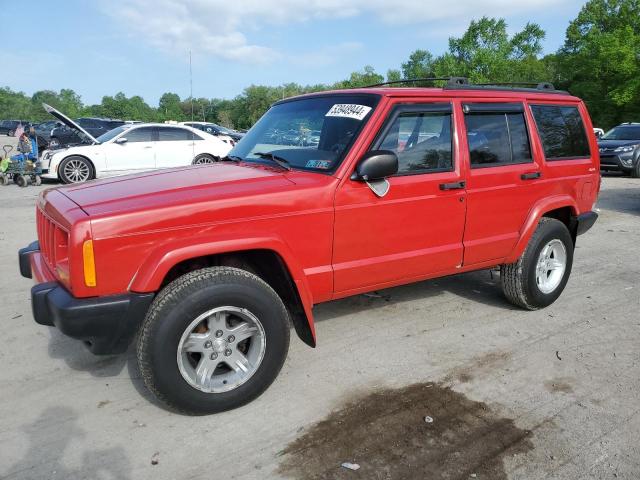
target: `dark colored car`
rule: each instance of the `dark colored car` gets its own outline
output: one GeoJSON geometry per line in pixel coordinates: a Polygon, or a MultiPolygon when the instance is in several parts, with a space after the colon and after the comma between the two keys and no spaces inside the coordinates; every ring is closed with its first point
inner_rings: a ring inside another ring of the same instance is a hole
{"type": "Polygon", "coordinates": [[[0,134],[4,134],[10,136],[14,136],[15,131],[21,124],[26,130],[32,125],[31,122],[26,121],[22,120],[4,120],[0,122],[0,134]]]}
{"type": "Polygon", "coordinates": [[[50,140],[52,131],[56,128],[64,125],[59,121],[48,121],[33,125],[34,131],[35,129],[36,134],[39,138],[43,138],[47,143],[47,145],[50,140]]]}
{"type": "MultiPolygon", "coordinates": [[[[49,143],[50,148],[59,148],[74,144],[91,143],[90,139],[83,138],[82,133],[67,126],[60,126],[51,131],[49,143]]],[[[121,120],[94,118],[79,118],[74,121],[95,138],[100,136],[107,132],[124,124],[125,122],[121,120]]]]}
{"type": "Polygon", "coordinates": [[[601,162],[600,167],[602,171],[619,171],[630,175],[635,178],[640,178],[640,123],[625,123],[613,128],[598,140],[601,162]]]}
{"type": "Polygon", "coordinates": [[[214,123],[196,122],[182,122],[182,124],[204,131],[207,133],[218,136],[219,135],[225,135],[230,137],[236,142],[240,140],[244,135],[244,134],[228,128],[218,125],[214,123]]]}

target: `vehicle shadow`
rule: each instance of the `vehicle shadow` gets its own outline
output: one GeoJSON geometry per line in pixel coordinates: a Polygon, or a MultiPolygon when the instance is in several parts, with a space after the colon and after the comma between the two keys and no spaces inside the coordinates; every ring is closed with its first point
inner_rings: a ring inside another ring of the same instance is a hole
{"type": "Polygon", "coordinates": [[[499,273],[493,270],[481,270],[472,272],[434,279],[386,289],[333,301],[318,305],[315,309],[314,320],[318,322],[374,308],[380,308],[386,305],[394,305],[417,300],[434,299],[444,294],[449,293],[466,300],[509,310],[520,310],[506,300],[501,291],[499,273]]]}
{"type": "Polygon", "coordinates": [[[90,373],[93,377],[113,377],[119,375],[126,365],[128,355],[102,355],[98,356],[93,354],[86,348],[82,342],[65,336],[55,328],[49,328],[50,335],[48,349],[49,357],[57,359],[62,359],[71,369],[90,373]]]}
{"type": "Polygon", "coordinates": [[[85,449],[88,442],[82,441],[87,433],[77,425],[78,413],[65,405],[46,408],[35,421],[23,429],[29,440],[29,445],[25,455],[0,476],[4,479],[41,478],[59,478],[63,479],[86,478],[102,478],[125,479],[131,478],[131,466],[130,461],[123,447],[118,447],[90,450],[86,449],[82,454],[80,467],[70,468],[63,464],[64,454],[74,441],[72,448],[77,448],[79,441],[85,449]]]}

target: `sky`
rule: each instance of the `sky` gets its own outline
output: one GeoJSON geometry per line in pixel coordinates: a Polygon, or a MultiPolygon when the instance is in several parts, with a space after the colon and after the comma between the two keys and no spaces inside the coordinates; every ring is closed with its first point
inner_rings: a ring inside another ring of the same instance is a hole
{"type": "Polygon", "coordinates": [[[416,48],[426,49],[437,55],[446,50],[449,37],[462,35],[471,20],[485,16],[505,18],[512,34],[530,22],[538,23],[548,33],[543,46],[545,53],[553,52],[562,44],[568,23],[577,16],[584,0],[458,0],[451,2],[436,0],[96,0],[28,1],[0,0],[0,31],[4,40],[0,55],[0,85],[29,94],[39,90],[73,88],[87,104],[100,103],[102,96],[123,91],[127,96],[140,95],[151,105],[156,105],[160,96],[167,91],[178,93],[182,98],[189,96],[189,50],[192,50],[193,93],[195,97],[232,98],[251,84],[274,85],[290,82],[305,84],[330,83],[346,78],[351,72],[370,65],[383,75],[389,68],[398,68],[416,48]]]}

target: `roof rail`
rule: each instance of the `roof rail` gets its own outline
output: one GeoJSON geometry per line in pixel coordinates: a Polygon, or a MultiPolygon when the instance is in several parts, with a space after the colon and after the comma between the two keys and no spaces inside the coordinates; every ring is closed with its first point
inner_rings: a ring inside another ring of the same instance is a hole
{"type": "Polygon", "coordinates": [[[468,78],[463,77],[426,77],[422,78],[405,79],[385,82],[369,85],[362,87],[357,88],[372,88],[390,85],[408,83],[424,82],[441,81],[446,81],[448,85],[465,85],[469,84],[468,78]]]}
{"type": "Polygon", "coordinates": [[[561,90],[556,90],[553,84],[548,82],[499,82],[472,84],[467,77],[426,77],[420,78],[405,79],[378,83],[357,88],[373,88],[391,85],[421,82],[430,82],[441,81],[446,82],[443,88],[448,89],[462,89],[479,90],[483,89],[527,92],[542,91],[550,93],[563,94],[569,94],[569,92],[561,90]]]}

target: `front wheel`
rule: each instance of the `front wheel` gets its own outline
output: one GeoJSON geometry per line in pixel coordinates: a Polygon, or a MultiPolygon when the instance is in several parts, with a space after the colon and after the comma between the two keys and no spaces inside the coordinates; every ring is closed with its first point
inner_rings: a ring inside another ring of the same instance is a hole
{"type": "Polygon", "coordinates": [[[258,397],[274,380],[282,367],[288,351],[290,332],[288,313],[281,299],[272,288],[257,276],[240,269],[225,267],[212,267],[192,272],[181,277],[165,287],[154,301],[141,328],[137,345],[137,356],[140,371],[147,387],[161,400],[174,409],[190,414],[208,414],[236,408],[258,397]]]}
{"type": "Polygon", "coordinates": [[[217,158],[209,154],[198,154],[193,161],[194,166],[195,165],[202,164],[210,164],[215,163],[217,160],[218,162],[217,158]]]}
{"type": "Polygon", "coordinates": [[[540,221],[524,252],[516,263],[501,265],[501,282],[503,291],[508,300],[513,304],[529,310],[534,310],[545,307],[553,303],[560,295],[565,287],[571,272],[574,249],[574,243],[569,231],[565,224],[555,219],[543,217],[540,221]]]}
{"type": "Polygon", "coordinates": [[[58,174],[61,181],[66,184],[77,183],[87,181],[93,178],[94,174],[93,168],[90,162],[86,158],[78,156],[71,156],[64,159],[60,164],[58,168],[58,174]]]}
{"type": "Polygon", "coordinates": [[[640,178],[640,158],[638,158],[634,167],[632,171],[631,172],[631,177],[634,178],[640,178]]]}

